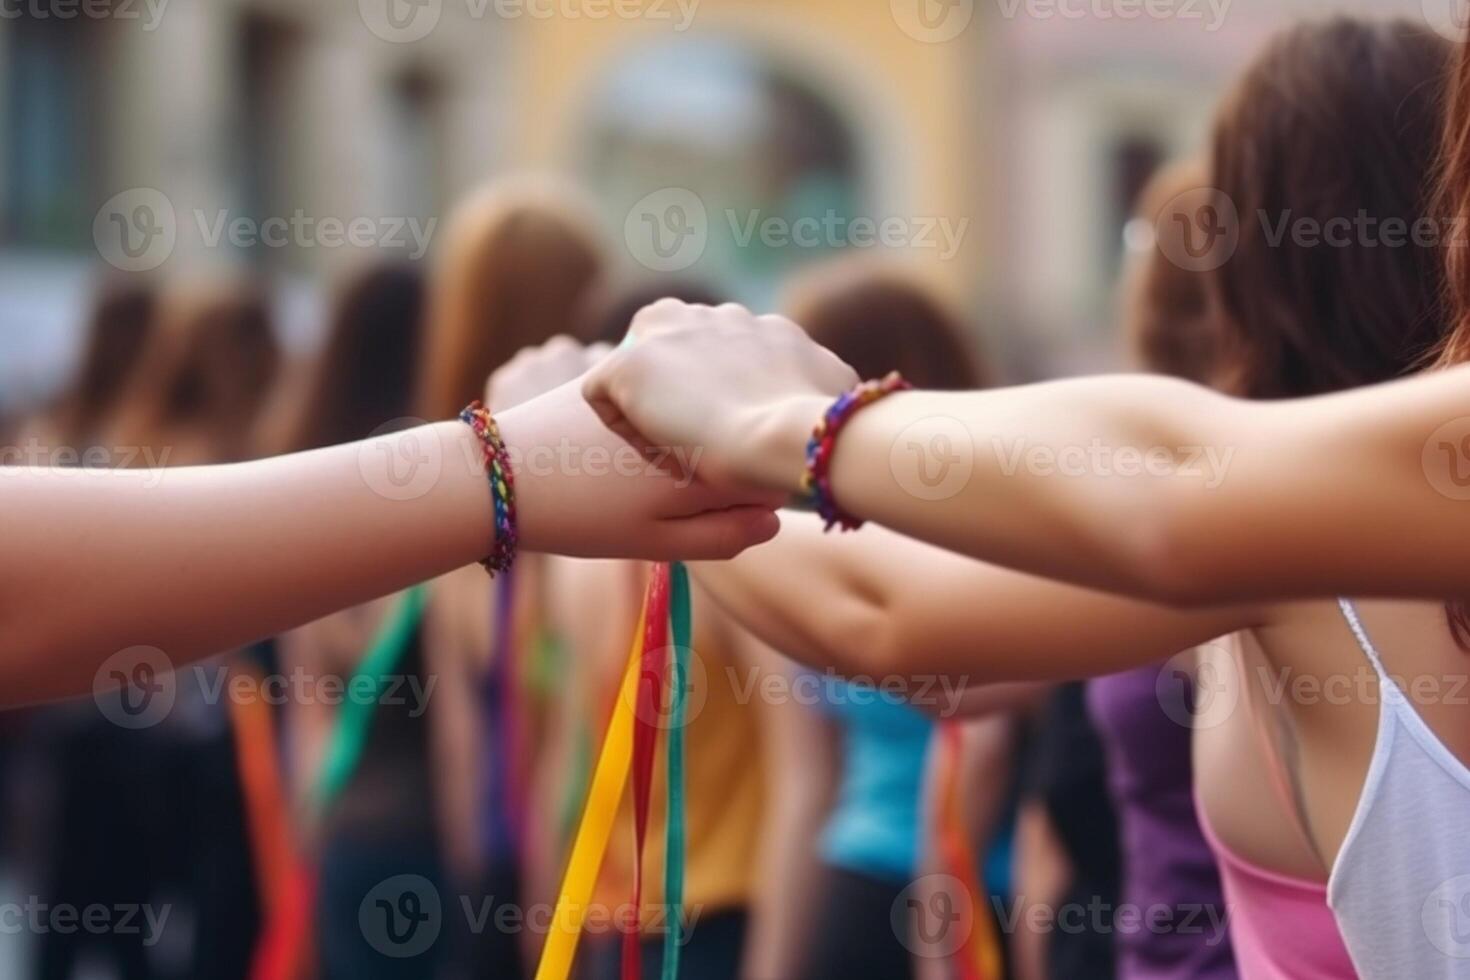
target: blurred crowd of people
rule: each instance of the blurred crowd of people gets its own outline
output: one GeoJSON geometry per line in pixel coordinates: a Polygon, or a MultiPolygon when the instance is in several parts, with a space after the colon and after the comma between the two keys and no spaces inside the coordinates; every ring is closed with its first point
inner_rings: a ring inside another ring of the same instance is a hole
{"type": "MultiPolygon", "coordinates": [[[[47,903],[168,909],[156,932],[41,930],[28,954],[39,977],[531,977],[543,937],[534,911],[553,904],[634,629],[648,569],[640,563],[525,556],[510,579],[469,568],[180,672],[171,710],[128,726],[101,705],[128,690],[5,717],[11,890],[47,903]],[[436,901],[442,929],[409,957],[387,948],[370,914],[376,889],[400,879],[436,901]]],[[[851,681],[805,670],[754,637],[714,596],[695,588],[695,706],[689,714],[685,978],[783,980],[972,976],[977,962],[1022,979],[1235,976],[1215,842],[1197,817],[1189,726],[1171,709],[1188,701],[1188,684],[1160,665],[1084,683],[999,685],[920,695],[912,678],[851,681]],[[1127,927],[1117,910],[1198,906],[1200,928],[1127,927]],[[958,941],[943,922],[957,900],[971,917],[958,941]],[[1038,929],[1028,909],[1083,910],[1038,929]],[[958,832],[962,865],[944,844],[958,832]]],[[[98,289],[76,378],[62,397],[11,424],[6,442],[161,466],[226,463],[329,446],[457,413],[516,352],[566,333],[585,343],[618,343],[635,311],[661,295],[717,305],[721,285],[692,279],[627,279],[574,187],[503,180],[456,204],[442,244],[426,264],[368,264],[335,284],[315,355],[299,363],[278,346],[267,292],[250,278],[110,279],[98,289]]],[[[1138,368],[1209,383],[1253,397],[1318,393],[1399,374],[1399,352],[1433,346],[1438,275],[1414,249],[1365,255],[1361,276],[1378,294],[1313,281],[1314,270],[1243,252],[1214,278],[1171,261],[1151,235],[1169,202],[1203,187],[1222,187],[1243,209],[1262,192],[1263,157],[1299,162],[1298,191],[1394,204],[1431,165],[1436,127],[1405,120],[1403,105],[1444,69],[1447,47],[1417,31],[1343,23],[1296,29],[1263,53],[1219,113],[1211,148],[1160,173],[1138,203],[1137,220],[1150,236],[1128,256],[1118,321],[1138,368]],[[1316,98],[1344,141],[1384,139],[1357,187],[1315,187],[1311,162],[1339,151],[1280,130],[1278,104],[1316,98]],[[1424,335],[1345,352],[1325,330],[1380,304],[1424,335]],[[1345,45],[1372,52],[1387,79],[1355,83],[1345,45]],[[1243,332],[1232,337],[1206,314],[1216,288],[1243,332]]],[[[920,389],[971,390],[997,381],[964,318],[907,263],[866,254],[793,271],[781,309],[868,378],[899,370],[920,389]]],[[[612,921],[632,890],[632,800],[625,798],[594,902],[612,921]]],[[[619,976],[621,932],[588,928],[576,969],[582,980],[619,976]]],[[[649,950],[662,946],[663,888],[650,879],[637,915],[649,950]]],[[[665,801],[654,792],[648,867],[661,867],[665,801]]]]}

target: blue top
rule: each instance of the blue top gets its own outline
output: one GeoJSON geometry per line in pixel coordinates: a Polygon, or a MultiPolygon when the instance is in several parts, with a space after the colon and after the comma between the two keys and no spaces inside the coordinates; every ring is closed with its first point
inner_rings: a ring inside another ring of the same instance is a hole
{"type": "Polygon", "coordinates": [[[822,856],[827,863],[846,870],[903,885],[912,879],[917,864],[920,829],[920,796],[932,723],[925,715],[898,699],[875,688],[829,679],[825,685],[826,710],[840,726],[843,751],[837,799],[821,837],[822,856]]]}

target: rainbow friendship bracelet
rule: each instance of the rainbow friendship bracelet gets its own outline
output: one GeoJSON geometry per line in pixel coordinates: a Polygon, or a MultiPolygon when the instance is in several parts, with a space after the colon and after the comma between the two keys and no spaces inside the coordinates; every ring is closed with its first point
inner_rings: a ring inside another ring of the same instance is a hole
{"type": "Polygon", "coordinates": [[[498,572],[508,572],[515,560],[518,542],[514,479],[508,452],[495,420],[481,402],[476,400],[462,411],[459,418],[471,428],[481,443],[486,471],[491,487],[496,535],[492,552],[480,563],[492,577],[498,572]]]}
{"type": "Polygon", "coordinates": [[[862,382],[840,396],[827,410],[815,426],[806,448],[806,467],[801,484],[804,495],[823,520],[826,532],[838,525],[846,532],[858,529],[865,522],[840,509],[833,495],[830,477],[831,460],[837,438],[842,429],[857,411],[890,394],[913,388],[896,370],[881,379],[862,382]]]}

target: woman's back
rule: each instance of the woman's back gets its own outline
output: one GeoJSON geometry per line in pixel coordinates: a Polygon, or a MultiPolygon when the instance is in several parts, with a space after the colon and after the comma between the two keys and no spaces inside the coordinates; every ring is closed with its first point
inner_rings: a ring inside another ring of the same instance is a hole
{"type": "MultiPolygon", "coordinates": [[[[1279,875],[1329,895],[1357,967],[1368,972],[1376,951],[1390,941],[1415,949],[1433,964],[1453,965],[1431,941],[1415,915],[1373,916],[1377,897],[1390,894],[1419,911],[1443,881],[1470,871],[1470,851],[1458,822],[1434,817],[1470,807],[1470,779],[1461,760],[1470,757],[1470,734],[1463,722],[1466,653],[1455,644],[1441,602],[1374,602],[1352,607],[1406,700],[1382,693],[1379,672],[1357,637],[1343,606],[1329,600],[1274,607],[1266,625],[1213,644],[1203,651],[1202,679],[1210,685],[1196,722],[1196,771],[1202,818],[1222,847],[1227,880],[1232,863],[1279,875]],[[1446,778],[1408,787],[1370,777],[1370,768],[1412,766],[1432,756],[1446,778]],[[1380,853],[1386,840],[1398,842],[1396,867],[1386,874],[1380,853]],[[1382,825],[1389,813],[1422,814],[1390,828],[1382,825]],[[1417,727],[1419,740],[1396,737],[1417,727]]],[[[1431,977],[1401,962],[1392,969],[1431,977]]]]}

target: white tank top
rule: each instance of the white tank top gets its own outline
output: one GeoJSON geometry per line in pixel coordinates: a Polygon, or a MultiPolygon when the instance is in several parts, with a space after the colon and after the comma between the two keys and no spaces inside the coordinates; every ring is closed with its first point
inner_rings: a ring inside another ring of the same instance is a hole
{"type": "Polygon", "coordinates": [[[1377,737],[1362,793],[1328,882],[1328,902],[1336,916],[1345,944],[1361,976],[1370,980],[1435,980],[1439,978],[1470,978],[1470,771],[1439,740],[1386,670],[1350,599],[1338,600],[1348,624],[1378,676],[1381,689],[1377,737]]]}

